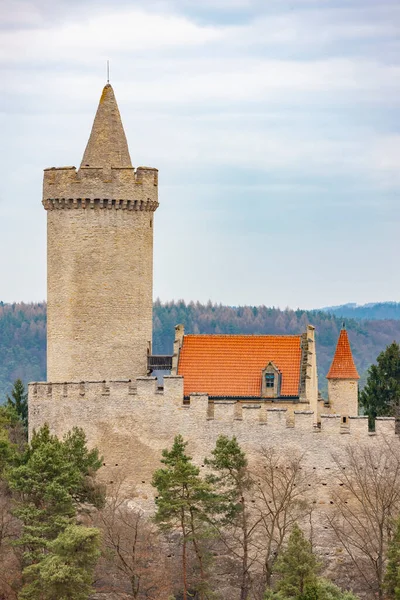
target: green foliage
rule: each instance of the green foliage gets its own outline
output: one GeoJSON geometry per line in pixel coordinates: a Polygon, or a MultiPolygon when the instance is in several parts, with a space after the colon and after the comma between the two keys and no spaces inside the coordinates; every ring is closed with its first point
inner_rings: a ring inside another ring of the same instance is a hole
{"type": "Polygon", "coordinates": [[[206,458],[205,463],[211,468],[212,472],[206,479],[218,490],[218,502],[215,503],[215,510],[222,518],[222,524],[228,524],[233,523],[238,517],[243,509],[244,503],[243,498],[244,494],[251,486],[251,482],[247,468],[248,462],[245,454],[237,442],[236,437],[230,438],[221,434],[217,440],[216,445],[212,453],[212,458],[206,458]]]}
{"type": "Polygon", "coordinates": [[[23,533],[18,543],[24,548],[24,562],[28,565],[41,559],[49,544],[53,540],[72,522],[75,517],[78,503],[92,500],[93,486],[88,486],[87,478],[98,470],[101,463],[97,451],[88,451],[84,434],[81,430],[75,429],[62,440],[51,434],[46,424],[39,431],[34,433],[31,443],[18,459],[18,464],[9,470],[8,479],[10,487],[19,498],[18,507],[15,512],[23,523],[23,533]]]}
{"type": "Polygon", "coordinates": [[[0,479],[3,479],[7,469],[16,463],[18,456],[18,445],[13,441],[15,430],[21,427],[21,424],[19,418],[14,409],[8,406],[0,406],[0,479]]]}
{"type": "Polygon", "coordinates": [[[400,600],[400,517],[397,521],[394,535],[389,544],[387,555],[388,562],[387,563],[384,584],[387,598],[391,600],[400,600]]]}
{"type": "Polygon", "coordinates": [[[174,440],[171,450],[163,449],[161,462],[166,466],[157,470],[153,476],[152,485],[157,489],[155,521],[163,531],[180,530],[182,547],[182,572],[183,586],[186,594],[188,593],[187,570],[187,545],[191,543],[197,560],[200,578],[195,584],[200,600],[206,596],[209,598],[207,580],[207,568],[209,564],[209,556],[204,548],[203,543],[210,536],[209,523],[209,513],[213,512],[217,499],[211,485],[201,477],[199,468],[193,464],[190,456],[185,453],[187,444],[179,434],[174,440]]]}
{"type": "Polygon", "coordinates": [[[252,487],[252,481],[248,471],[248,462],[245,454],[239,445],[235,437],[229,438],[221,434],[217,439],[211,458],[205,459],[205,463],[209,466],[212,471],[206,478],[214,487],[217,492],[213,520],[219,534],[225,541],[225,545],[232,550],[232,544],[235,549],[233,554],[237,558],[239,545],[240,567],[237,572],[240,579],[240,598],[247,598],[250,589],[249,556],[249,543],[253,526],[249,525],[246,494],[252,487]],[[233,538],[226,537],[225,532],[232,532],[233,528],[236,532],[233,538]]]}
{"type": "Polygon", "coordinates": [[[365,412],[370,418],[370,424],[372,424],[377,416],[389,416],[398,415],[400,404],[400,345],[393,341],[384,351],[380,353],[375,364],[369,368],[367,382],[360,394],[360,400],[365,412]]]}
{"type": "Polygon", "coordinates": [[[280,576],[273,590],[267,588],[264,600],[286,600],[290,599],[299,600],[358,600],[351,592],[342,590],[330,581],[318,576],[320,565],[313,553],[310,542],[306,539],[301,529],[295,524],[288,541],[287,547],[279,556],[275,566],[275,572],[280,576]]]}
{"type": "Polygon", "coordinates": [[[275,590],[281,598],[300,598],[305,592],[307,586],[315,586],[317,582],[317,571],[319,566],[312,550],[310,542],[306,539],[303,533],[296,523],[288,540],[287,548],[281,553],[276,562],[275,567],[275,571],[280,577],[276,584],[275,590]]]}
{"type": "Polygon", "coordinates": [[[163,450],[161,462],[166,466],[154,472],[152,484],[157,490],[155,521],[165,530],[172,530],[178,526],[184,529],[183,534],[192,537],[197,531],[192,531],[191,522],[193,515],[196,520],[204,523],[209,521],[207,514],[214,499],[214,495],[211,486],[201,478],[199,468],[192,463],[192,458],[185,453],[187,444],[179,434],[174,440],[171,450],[163,450]]]}
{"type": "Polygon", "coordinates": [[[7,404],[10,408],[14,410],[17,415],[26,429],[28,428],[28,394],[25,390],[24,384],[21,379],[17,379],[14,383],[13,388],[11,392],[11,397],[7,395],[7,404]]]}
{"type": "Polygon", "coordinates": [[[100,532],[96,529],[73,525],[69,525],[56,539],[48,544],[48,552],[40,562],[31,565],[25,569],[24,574],[25,585],[19,596],[20,600],[86,600],[92,591],[93,571],[100,554],[100,532]]]}
{"type": "Polygon", "coordinates": [[[357,597],[352,592],[344,591],[327,579],[322,578],[318,578],[316,582],[311,585],[307,585],[304,593],[301,597],[301,600],[357,600],[357,597]]]}

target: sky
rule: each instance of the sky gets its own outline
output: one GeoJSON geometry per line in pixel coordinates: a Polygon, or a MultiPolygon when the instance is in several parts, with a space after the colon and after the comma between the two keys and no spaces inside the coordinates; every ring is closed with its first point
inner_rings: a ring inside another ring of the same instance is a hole
{"type": "Polygon", "coordinates": [[[117,98],[134,166],[145,165],[159,168],[159,207],[155,215],[154,298],[220,302],[224,304],[312,308],[346,303],[400,300],[398,261],[400,253],[400,5],[398,0],[265,0],[0,0],[0,155],[0,301],[42,301],[46,296],[46,214],[41,204],[43,168],[80,164],[106,75],[106,61],[110,60],[110,79],[117,98]]]}

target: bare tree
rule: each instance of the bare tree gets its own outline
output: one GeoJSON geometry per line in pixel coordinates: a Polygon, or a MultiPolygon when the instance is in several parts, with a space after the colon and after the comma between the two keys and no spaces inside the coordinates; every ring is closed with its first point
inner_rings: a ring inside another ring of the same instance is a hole
{"type": "Polygon", "coordinates": [[[381,599],[383,595],[383,582],[385,570],[387,546],[392,534],[393,523],[400,510],[400,451],[398,440],[392,441],[384,440],[377,446],[366,445],[360,446],[350,445],[346,448],[343,456],[335,455],[338,483],[337,491],[334,495],[336,510],[327,517],[334,534],[343,546],[366,588],[374,592],[381,599]]]}
{"type": "Polygon", "coordinates": [[[259,531],[257,537],[258,554],[262,561],[263,576],[262,589],[270,586],[274,563],[284,543],[294,524],[311,515],[312,503],[309,498],[311,487],[315,477],[303,467],[303,455],[295,451],[282,453],[274,448],[263,448],[261,454],[261,458],[253,474],[254,486],[253,500],[259,531]]]}
{"type": "Polygon", "coordinates": [[[131,506],[122,493],[123,481],[121,478],[109,492],[105,507],[98,513],[97,524],[103,530],[104,556],[102,563],[104,568],[104,559],[108,564],[108,576],[113,567],[119,574],[119,585],[121,589],[121,577],[130,596],[136,600],[165,600],[171,595],[172,585],[169,570],[166,565],[168,550],[166,543],[163,543],[149,519],[145,517],[144,513],[131,506]]]}

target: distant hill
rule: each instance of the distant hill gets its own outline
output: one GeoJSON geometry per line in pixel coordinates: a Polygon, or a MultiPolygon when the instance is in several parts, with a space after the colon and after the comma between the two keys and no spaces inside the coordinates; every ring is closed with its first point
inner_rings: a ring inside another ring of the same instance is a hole
{"type": "Polygon", "coordinates": [[[400,320],[400,303],[394,302],[385,302],[381,303],[370,303],[363,305],[357,305],[355,302],[337,306],[325,307],[320,310],[344,318],[348,318],[360,320],[368,319],[379,320],[400,320]]]}
{"type": "MultiPolygon", "coordinates": [[[[172,353],[175,324],[183,323],[187,333],[266,334],[297,334],[304,331],[308,322],[316,326],[317,351],[320,387],[323,392],[327,389],[325,377],[332,359],[342,322],[344,316],[356,364],[363,381],[368,367],[385,347],[394,340],[400,342],[400,318],[376,320],[361,320],[344,314],[339,309],[339,314],[331,314],[324,309],[319,311],[283,310],[263,306],[255,307],[229,307],[220,305],[193,303],[186,303],[182,301],[163,303],[157,300],[154,304],[154,322],[153,349],[154,353],[172,353]]],[[[11,389],[14,380],[19,377],[25,382],[46,380],[46,303],[29,303],[7,304],[0,303],[0,402],[11,389]]]]}

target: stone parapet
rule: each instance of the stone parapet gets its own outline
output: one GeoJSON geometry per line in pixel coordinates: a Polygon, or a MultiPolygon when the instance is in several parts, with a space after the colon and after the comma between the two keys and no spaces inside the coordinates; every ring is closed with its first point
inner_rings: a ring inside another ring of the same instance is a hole
{"type": "Polygon", "coordinates": [[[240,427],[242,438],[247,436],[250,443],[258,427],[266,426],[269,431],[280,432],[289,441],[293,430],[312,436],[317,432],[326,437],[348,434],[356,439],[363,438],[395,437],[395,418],[378,418],[376,422],[376,431],[372,436],[368,429],[368,417],[346,417],[345,423],[340,415],[321,415],[320,427],[315,428],[313,411],[305,411],[295,410],[292,416],[286,408],[272,407],[265,402],[244,402],[227,399],[220,401],[210,400],[206,394],[191,394],[189,401],[183,398],[183,378],[179,376],[164,377],[164,387],[159,387],[155,377],[140,377],[135,380],[57,383],[39,382],[29,384],[29,414],[30,430],[41,426],[49,417],[48,405],[63,419],[69,410],[77,411],[83,417],[74,423],[65,421],[65,431],[75,425],[92,428],[98,422],[118,414],[117,408],[123,410],[127,420],[133,418],[137,424],[147,421],[149,413],[155,408],[163,411],[168,420],[168,428],[171,438],[179,432],[183,422],[187,421],[193,428],[193,435],[207,427],[217,428],[221,426],[226,433],[228,427],[232,427],[231,436],[240,427]],[[95,416],[90,424],[85,422],[85,404],[95,416]]]}
{"type": "Polygon", "coordinates": [[[46,210],[54,208],[122,208],[133,210],[156,210],[158,203],[158,170],[150,167],[103,168],[82,167],[78,170],[74,167],[65,167],[63,168],[52,168],[44,170],[43,195],[43,203],[46,210]]]}

